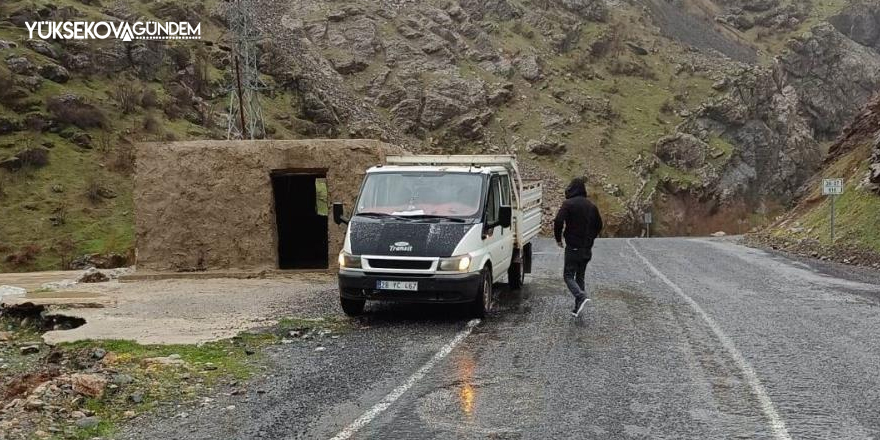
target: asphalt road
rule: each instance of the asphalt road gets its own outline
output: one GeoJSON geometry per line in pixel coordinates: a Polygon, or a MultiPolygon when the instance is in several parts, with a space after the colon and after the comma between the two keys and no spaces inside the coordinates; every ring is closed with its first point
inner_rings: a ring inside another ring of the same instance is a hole
{"type": "Polygon", "coordinates": [[[246,387],[243,394],[220,396],[212,406],[190,411],[185,418],[142,420],[120,436],[128,438],[243,439],[247,438],[426,439],[467,438],[518,439],[570,438],[623,439],[863,439],[880,437],[880,275],[828,266],[818,267],[720,240],[654,239],[650,240],[599,240],[587,275],[594,298],[579,320],[568,315],[573,302],[559,278],[563,256],[550,242],[538,243],[534,273],[520,293],[502,291],[499,311],[481,322],[472,322],[455,307],[370,306],[368,315],[355,321],[355,329],[316,352],[311,344],[276,345],[269,353],[275,367],[246,387]]]}

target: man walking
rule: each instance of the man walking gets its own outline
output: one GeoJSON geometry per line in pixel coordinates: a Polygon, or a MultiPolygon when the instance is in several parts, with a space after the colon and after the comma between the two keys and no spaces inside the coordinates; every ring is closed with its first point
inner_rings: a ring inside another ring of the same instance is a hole
{"type": "Polygon", "coordinates": [[[603,223],[598,209],[587,197],[586,185],[584,178],[574,178],[564,192],[566,199],[559,210],[554,222],[554,233],[558,246],[565,249],[564,260],[564,280],[568,288],[575,297],[575,306],[572,312],[573,317],[579,316],[585,305],[589,300],[585,282],[585,272],[588,264],[592,257],[592,248],[595,240],[603,229],[603,223]]]}

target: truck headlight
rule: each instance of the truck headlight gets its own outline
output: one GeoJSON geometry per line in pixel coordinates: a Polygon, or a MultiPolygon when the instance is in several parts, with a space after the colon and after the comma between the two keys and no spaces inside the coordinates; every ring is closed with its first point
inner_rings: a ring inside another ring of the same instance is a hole
{"type": "Polygon", "coordinates": [[[338,258],[339,268],[351,268],[358,269],[362,268],[361,261],[361,257],[352,255],[345,252],[341,252],[338,258]]]}
{"type": "Polygon", "coordinates": [[[471,262],[471,257],[466,255],[464,256],[440,259],[439,269],[442,271],[449,271],[466,272],[470,268],[471,262]]]}

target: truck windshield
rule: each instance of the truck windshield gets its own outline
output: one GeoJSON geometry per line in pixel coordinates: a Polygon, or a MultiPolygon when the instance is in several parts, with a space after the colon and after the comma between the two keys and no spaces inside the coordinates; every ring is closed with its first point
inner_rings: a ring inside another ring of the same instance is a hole
{"type": "Polygon", "coordinates": [[[483,176],[476,174],[431,172],[433,173],[397,173],[383,172],[368,175],[359,198],[356,215],[381,214],[401,216],[475,217],[481,210],[483,176]]]}

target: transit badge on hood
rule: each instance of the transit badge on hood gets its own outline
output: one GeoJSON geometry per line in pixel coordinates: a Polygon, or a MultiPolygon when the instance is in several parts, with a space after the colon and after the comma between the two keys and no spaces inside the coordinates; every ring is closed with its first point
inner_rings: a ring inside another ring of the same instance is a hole
{"type": "Polygon", "coordinates": [[[450,257],[461,240],[474,225],[467,223],[431,223],[396,221],[378,221],[366,219],[354,219],[351,224],[351,230],[349,238],[353,255],[393,256],[398,255],[402,256],[435,257],[450,257]]]}

